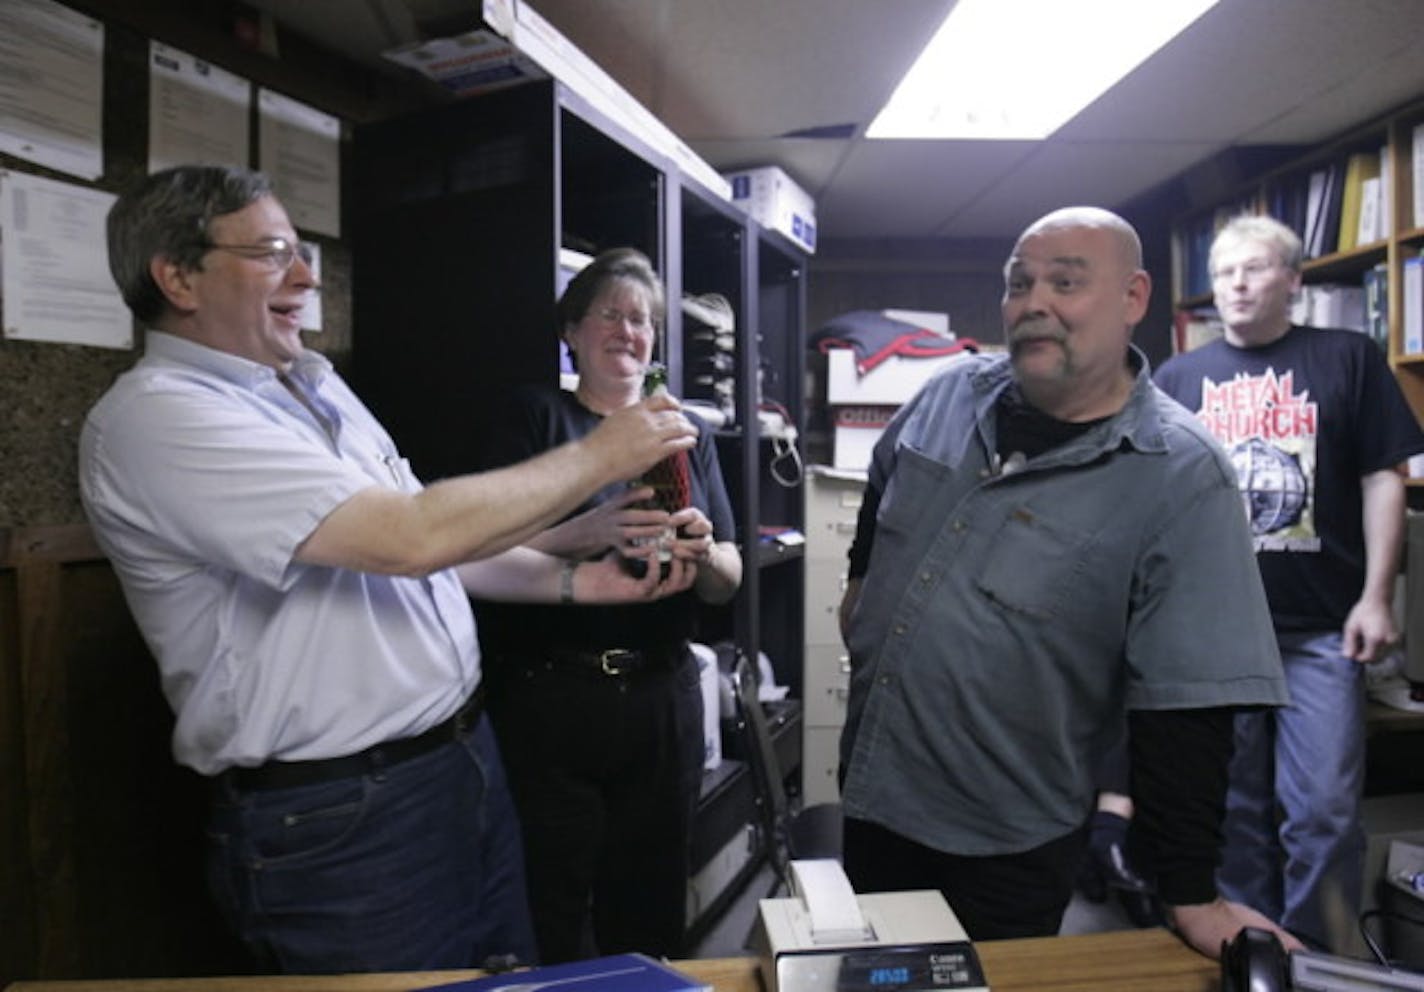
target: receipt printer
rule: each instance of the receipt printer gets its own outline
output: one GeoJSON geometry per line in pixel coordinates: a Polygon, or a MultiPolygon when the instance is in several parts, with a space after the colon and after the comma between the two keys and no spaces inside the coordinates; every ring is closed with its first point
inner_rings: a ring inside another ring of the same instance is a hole
{"type": "Polygon", "coordinates": [[[964,930],[939,891],[917,891],[855,895],[837,860],[791,861],[792,897],[760,901],[756,937],[768,992],[934,992],[950,990],[989,992],[979,962],[964,930]]]}

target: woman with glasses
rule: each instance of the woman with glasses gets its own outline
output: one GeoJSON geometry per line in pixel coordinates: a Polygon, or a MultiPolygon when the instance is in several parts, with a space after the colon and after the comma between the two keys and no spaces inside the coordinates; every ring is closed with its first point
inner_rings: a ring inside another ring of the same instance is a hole
{"type": "MultiPolygon", "coordinates": [[[[674,957],[682,955],[690,827],[700,786],[703,757],[703,717],[698,668],[688,648],[699,603],[729,601],[740,584],[742,563],[734,541],[734,521],[709,430],[699,423],[699,443],[690,453],[690,498],[673,512],[645,508],[653,490],[637,483],[607,487],[529,544],[567,559],[566,576],[580,561],[635,552],[643,541],[666,540],[671,555],[696,563],[693,589],[655,603],[621,606],[475,604],[490,687],[490,707],[522,823],[530,901],[541,958],[546,963],[631,951],[674,957]]],[[[608,413],[639,402],[665,300],[661,284],[645,255],[627,248],[603,252],[573,279],[555,308],[558,327],[580,374],[575,391],[533,387],[520,391],[499,435],[489,443],[486,469],[514,463],[589,433],[608,413]]]]}

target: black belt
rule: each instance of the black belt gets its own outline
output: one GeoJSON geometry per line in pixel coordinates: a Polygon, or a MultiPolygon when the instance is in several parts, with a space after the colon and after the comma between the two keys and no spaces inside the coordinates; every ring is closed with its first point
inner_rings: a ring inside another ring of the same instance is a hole
{"type": "Polygon", "coordinates": [[[538,655],[556,664],[588,670],[610,676],[623,676],[651,670],[671,668],[677,661],[685,656],[685,647],[680,644],[675,646],[638,649],[612,648],[600,650],[585,650],[557,647],[545,648],[538,655]]]}
{"type": "Polygon", "coordinates": [[[482,683],[456,713],[441,723],[415,736],[384,742],[354,754],[335,758],[294,761],[271,760],[257,767],[231,767],[218,777],[238,789],[262,791],[297,787],[376,773],[424,754],[460,737],[477,724],[484,707],[484,687],[482,683]]]}

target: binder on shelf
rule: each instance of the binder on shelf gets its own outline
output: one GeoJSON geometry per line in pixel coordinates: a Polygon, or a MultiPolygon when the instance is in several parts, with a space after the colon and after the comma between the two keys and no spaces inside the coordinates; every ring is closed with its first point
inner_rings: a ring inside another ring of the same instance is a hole
{"type": "Polygon", "coordinates": [[[1363,284],[1365,295],[1365,310],[1366,332],[1388,356],[1389,344],[1388,268],[1387,263],[1380,263],[1363,273],[1363,284]]]}
{"type": "Polygon", "coordinates": [[[1319,327],[1347,329],[1362,332],[1367,331],[1365,289],[1359,285],[1349,285],[1334,283],[1304,285],[1291,307],[1291,319],[1293,323],[1319,327]]]}
{"type": "Polygon", "coordinates": [[[1319,254],[1320,240],[1320,232],[1327,192],[1329,168],[1313,170],[1307,179],[1307,200],[1306,225],[1302,237],[1304,253],[1307,258],[1312,258],[1319,254]]]}
{"type": "Polygon", "coordinates": [[[1307,214],[1308,192],[1308,177],[1304,175],[1297,175],[1272,183],[1266,198],[1269,215],[1291,228],[1304,243],[1308,234],[1307,214]]]}
{"type": "MultiPolygon", "coordinates": [[[[1372,236],[1361,240],[1359,236],[1365,181],[1374,178],[1376,192],[1378,188],[1379,162],[1377,151],[1351,153],[1345,161],[1343,168],[1343,179],[1340,194],[1341,205],[1338,229],[1335,239],[1327,244],[1327,249],[1342,252],[1351,250],[1363,241],[1373,240],[1372,236]]],[[[1377,203],[1374,208],[1377,213],[1377,203]]]]}
{"type": "Polygon", "coordinates": [[[1315,250],[1308,256],[1314,258],[1333,253],[1338,247],[1343,203],[1344,167],[1343,163],[1335,162],[1327,169],[1314,246],[1315,250]]]}
{"type": "Polygon", "coordinates": [[[1404,260],[1403,269],[1403,353],[1412,355],[1424,352],[1424,257],[1415,255],[1404,260]]]}
{"type": "Polygon", "coordinates": [[[1424,123],[1414,125],[1412,132],[1412,141],[1411,152],[1413,203],[1412,224],[1414,228],[1424,227],[1424,123]]]}
{"type": "Polygon", "coordinates": [[[1393,234],[1395,226],[1393,210],[1393,171],[1391,151],[1389,145],[1385,144],[1378,149],[1380,182],[1379,189],[1379,213],[1375,239],[1386,239],[1393,234]]]}
{"type": "Polygon", "coordinates": [[[1381,202],[1382,182],[1381,177],[1375,176],[1364,180],[1361,189],[1356,239],[1356,245],[1364,245],[1385,237],[1381,227],[1381,202]]]}

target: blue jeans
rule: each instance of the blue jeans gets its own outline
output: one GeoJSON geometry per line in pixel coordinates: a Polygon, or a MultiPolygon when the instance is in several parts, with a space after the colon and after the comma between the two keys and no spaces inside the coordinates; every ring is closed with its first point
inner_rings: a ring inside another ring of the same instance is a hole
{"type": "Polygon", "coordinates": [[[217,780],[209,830],[209,882],[216,900],[235,932],[255,954],[261,970],[291,973],[399,971],[478,967],[488,955],[511,953],[528,963],[536,957],[527,907],[518,824],[488,719],[481,719],[475,729],[456,741],[375,774],[300,787],[267,791],[238,790],[222,777],[217,780]]]}
{"type": "Polygon", "coordinates": [[[1340,952],[1359,911],[1363,877],[1364,834],[1360,814],[1364,774],[1364,683],[1362,666],[1342,655],[1339,631],[1282,633],[1278,636],[1291,702],[1287,707],[1238,714],[1235,727],[1235,754],[1231,763],[1223,855],[1217,883],[1225,897],[1251,906],[1311,943],[1340,952]]]}

